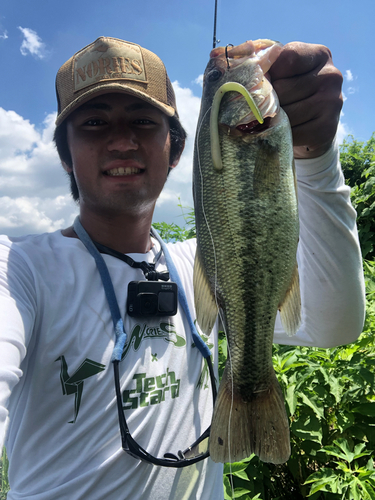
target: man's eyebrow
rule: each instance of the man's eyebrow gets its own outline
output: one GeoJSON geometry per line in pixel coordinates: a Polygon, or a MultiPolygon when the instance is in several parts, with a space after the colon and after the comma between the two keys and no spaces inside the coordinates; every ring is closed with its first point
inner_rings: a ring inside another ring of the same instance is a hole
{"type": "Polygon", "coordinates": [[[82,104],[77,110],[77,111],[94,109],[110,111],[112,108],[111,106],[105,103],[95,102],[89,102],[82,104]]]}
{"type": "Polygon", "coordinates": [[[136,111],[142,109],[149,109],[153,110],[153,109],[157,110],[158,109],[154,106],[146,102],[137,102],[125,107],[125,110],[130,112],[132,111],[136,111]]]}

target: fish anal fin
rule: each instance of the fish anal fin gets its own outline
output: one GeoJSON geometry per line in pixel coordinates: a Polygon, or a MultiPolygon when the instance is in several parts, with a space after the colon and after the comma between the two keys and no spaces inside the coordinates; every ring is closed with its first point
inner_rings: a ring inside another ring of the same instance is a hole
{"type": "Polygon", "coordinates": [[[253,178],[253,190],[255,195],[260,196],[276,189],[280,183],[280,162],[279,147],[271,144],[266,140],[260,140],[258,144],[259,146],[255,162],[253,178]]]}
{"type": "Polygon", "coordinates": [[[278,308],[280,312],[280,315],[283,327],[288,336],[293,336],[297,331],[301,322],[301,303],[299,281],[299,277],[298,268],[296,263],[290,284],[283,299],[278,308]]]}
{"type": "Polygon", "coordinates": [[[215,462],[237,462],[247,458],[254,453],[264,462],[279,464],[285,463],[290,458],[290,435],[288,418],[286,413],[282,391],[275,374],[271,378],[269,386],[266,390],[255,392],[248,401],[244,401],[238,393],[231,394],[231,385],[225,369],[219,391],[211,427],[209,449],[211,458],[215,462]]]}
{"type": "Polygon", "coordinates": [[[202,264],[201,253],[199,247],[197,248],[194,265],[193,281],[194,291],[195,306],[198,324],[203,333],[209,335],[217,318],[218,312],[218,308],[209,283],[206,273],[202,264]]]}

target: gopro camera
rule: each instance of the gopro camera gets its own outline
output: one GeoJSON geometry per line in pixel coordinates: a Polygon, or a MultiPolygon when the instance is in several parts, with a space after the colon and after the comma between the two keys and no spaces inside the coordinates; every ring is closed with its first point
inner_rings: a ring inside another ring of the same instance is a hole
{"type": "Polygon", "coordinates": [[[173,282],[145,281],[131,281],[128,286],[127,313],[131,316],[173,316],[177,314],[178,291],[177,284],[173,282]]]}

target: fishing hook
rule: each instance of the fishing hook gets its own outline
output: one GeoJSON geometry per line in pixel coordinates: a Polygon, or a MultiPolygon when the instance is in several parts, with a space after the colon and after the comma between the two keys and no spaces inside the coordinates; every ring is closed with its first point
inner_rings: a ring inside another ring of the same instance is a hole
{"type": "Polygon", "coordinates": [[[231,44],[227,44],[225,48],[225,55],[227,62],[227,68],[229,71],[230,67],[229,62],[228,51],[228,47],[232,47],[235,45],[231,44]]]}

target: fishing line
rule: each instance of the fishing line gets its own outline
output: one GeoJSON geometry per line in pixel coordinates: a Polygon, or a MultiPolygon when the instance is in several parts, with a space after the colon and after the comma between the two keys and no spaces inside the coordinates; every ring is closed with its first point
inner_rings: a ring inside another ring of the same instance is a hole
{"type": "Polygon", "coordinates": [[[230,432],[232,413],[234,402],[234,390],[232,366],[231,353],[230,353],[228,337],[225,323],[223,315],[218,303],[216,289],[217,291],[217,264],[216,251],[212,234],[207,218],[203,198],[203,192],[204,188],[203,177],[200,160],[199,143],[198,139],[199,139],[201,128],[206,118],[207,113],[209,113],[212,107],[212,106],[207,109],[197,130],[196,138],[197,158],[199,171],[201,182],[201,203],[203,216],[207,227],[213,249],[214,263],[214,274],[215,278],[214,285],[214,296],[219,318],[220,318],[227,343],[227,356],[229,359],[231,374],[231,405],[229,414],[228,429],[228,449],[229,457],[230,479],[232,494],[232,498],[234,498],[234,488],[232,474],[231,459],[230,436],[230,432]]]}
{"type": "Polygon", "coordinates": [[[228,422],[228,448],[230,475],[230,480],[232,492],[232,496],[234,499],[234,491],[231,462],[231,425],[234,402],[234,387],[231,355],[226,327],[223,316],[218,304],[217,295],[217,264],[216,251],[211,230],[209,226],[204,204],[203,194],[204,188],[203,177],[200,159],[199,144],[199,138],[202,126],[206,118],[207,113],[211,111],[209,128],[210,132],[211,154],[213,167],[218,171],[222,170],[223,166],[222,164],[218,125],[218,117],[221,100],[226,93],[232,91],[239,92],[245,99],[253,114],[259,123],[263,123],[263,117],[253,98],[247,89],[237,82],[227,82],[220,87],[216,92],[211,107],[208,108],[197,131],[197,137],[196,144],[198,165],[201,183],[201,203],[203,216],[209,233],[213,250],[214,264],[214,296],[219,318],[220,318],[227,343],[227,357],[230,363],[231,387],[231,403],[228,422]]]}

